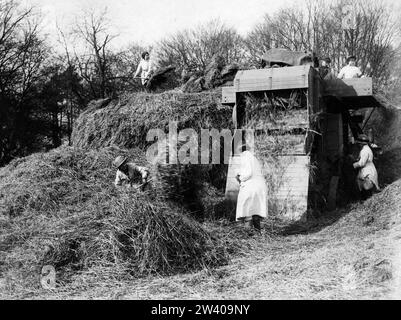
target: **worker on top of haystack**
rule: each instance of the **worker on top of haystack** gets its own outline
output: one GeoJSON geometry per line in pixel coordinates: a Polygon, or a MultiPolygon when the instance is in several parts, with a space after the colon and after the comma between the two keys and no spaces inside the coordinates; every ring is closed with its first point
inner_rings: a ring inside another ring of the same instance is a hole
{"type": "Polygon", "coordinates": [[[360,78],[362,75],[362,73],[359,67],[356,66],[356,57],[352,55],[353,56],[348,57],[347,60],[347,65],[342,68],[339,73],[338,76],[339,79],[345,79],[356,78],[360,78]]]}
{"type": "Polygon", "coordinates": [[[240,157],[240,161],[238,169],[236,173],[236,178],[240,185],[240,188],[237,201],[236,214],[236,221],[244,221],[248,227],[253,227],[260,232],[261,228],[261,219],[266,218],[268,209],[267,206],[267,200],[268,192],[261,165],[258,160],[253,154],[249,144],[244,144],[237,148],[237,153],[241,152],[240,157]]]}
{"type": "Polygon", "coordinates": [[[331,64],[331,59],[328,57],[326,57],[320,60],[320,62],[319,73],[322,79],[327,79],[334,78],[334,74],[332,72],[330,64],[331,64]]]}
{"type": "Polygon", "coordinates": [[[149,181],[149,173],[150,175],[149,169],[145,167],[139,166],[132,162],[128,162],[128,158],[123,156],[119,156],[113,161],[113,165],[117,168],[116,176],[114,184],[117,186],[121,186],[124,182],[128,183],[131,188],[135,184],[139,185],[140,189],[143,191],[147,185],[149,181]]]}
{"type": "Polygon", "coordinates": [[[357,177],[357,184],[360,191],[363,199],[365,199],[371,195],[373,190],[380,191],[378,180],[378,176],[377,171],[373,162],[373,153],[369,145],[370,141],[368,137],[364,134],[360,134],[356,140],[356,143],[362,147],[359,153],[359,160],[353,163],[353,167],[359,170],[357,177]]]}
{"type": "Polygon", "coordinates": [[[152,63],[150,59],[150,53],[146,51],[141,54],[142,58],[137,68],[134,78],[138,77],[140,74],[141,81],[143,86],[146,86],[154,70],[153,64],[152,63]]]}

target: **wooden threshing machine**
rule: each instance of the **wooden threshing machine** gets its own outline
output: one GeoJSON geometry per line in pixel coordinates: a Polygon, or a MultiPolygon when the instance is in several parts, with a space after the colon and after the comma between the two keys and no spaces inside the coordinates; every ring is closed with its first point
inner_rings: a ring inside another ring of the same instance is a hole
{"type": "MultiPolygon", "coordinates": [[[[335,208],[339,183],[343,183],[343,174],[344,160],[349,151],[351,139],[361,133],[373,110],[381,105],[372,93],[372,78],[361,78],[342,80],[333,78],[323,81],[306,53],[286,51],[284,60],[277,59],[279,48],[271,54],[263,57],[268,68],[238,71],[231,87],[222,87],[222,103],[233,106],[233,121],[236,129],[253,129],[257,157],[264,163],[265,175],[269,190],[269,211],[294,221],[304,219],[309,208],[313,208],[319,200],[324,206],[335,208]],[[359,115],[359,109],[372,109],[359,115]]],[[[238,162],[238,155],[231,154],[226,185],[226,199],[236,202],[239,186],[235,178],[238,162]]]]}

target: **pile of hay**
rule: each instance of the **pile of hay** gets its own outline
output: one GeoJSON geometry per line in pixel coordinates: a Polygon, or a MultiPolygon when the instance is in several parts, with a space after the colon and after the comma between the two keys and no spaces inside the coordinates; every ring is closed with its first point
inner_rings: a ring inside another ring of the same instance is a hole
{"type": "Polygon", "coordinates": [[[200,92],[204,90],[209,90],[221,86],[228,86],[232,85],[233,81],[238,70],[241,69],[241,66],[235,63],[231,64],[226,64],[225,60],[222,56],[217,55],[213,56],[203,72],[198,71],[190,75],[184,68],[182,79],[183,84],[180,91],[189,93],[200,92]]]}
{"type": "Polygon", "coordinates": [[[95,272],[100,274],[110,274],[114,277],[137,276],[155,272],[165,274],[186,271],[226,263],[228,258],[227,249],[222,242],[190,217],[183,207],[159,198],[153,192],[143,193],[132,189],[116,188],[113,184],[115,172],[110,164],[116,155],[123,154],[133,159],[139,164],[146,164],[143,153],[136,149],[128,151],[113,147],[90,151],[66,147],[62,147],[45,154],[35,154],[28,157],[16,160],[0,170],[0,275],[16,286],[39,286],[38,276],[43,265],[49,264],[55,266],[59,282],[68,281],[72,271],[95,272]]]}
{"type": "MultiPolygon", "coordinates": [[[[176,202],[184,206],[195,218],[202,219],[206,217],[212,218],[214,211],[214,205],[223,200],[226,177],[228,165],[222,164],[186,164],[182,163],[179,157],[180,152],[183,142],[178,142],[175,150],[172,141],[164,140],[166,149],[155,157],[152,162],[152,186],[158,197],[176,202]],[[211,194],[215,195],[214,200],[211,194]],[[176,151],[171,153],[172,149],[176,151]]],[[[223,147],[221,140],[220,152],[223,147]]],[[[210,151],[210,159],[212,153],[210,151]]]]}
{"type": "Polygon", "coordinates": [[[176,88],[179,84],[178,80],[178,76],[175,71],[175,67],[171,65],[159,68],[158,68],[150,78],[146,86],[147,89],[153,92],[160,92],[176,88]]]}
{"type": "Polygon", "coordinates": [[[208,92],[193,94],[188,94],[172,91],[156,94],[136,93],[123,96],[109,103],[105,108],[94,108],[90,107],[82,113],[76,121],[72,136],[72,142],[75,147],[88,148],[96,148],[114,145],[126,148],[131,148],[135,147],[144,148],[154,142],[147,142],[146,137],[150,129],[160,129],[167,133],[169,122],[178,121],[178,129],[191,128],[196,130],[216,128],[217,129],[231,129],[231,107],[221,105],[221,92],[208,92]]]}
{"type": "Polygon", "coordinates": [[[245,97],[245,109],[244,126],[248,128],[263,129],[268,130],[275,129],[283,131],[298,128],[309,128],[309,122],[307,106],[307,96],[305,90],[286,90],[286,91],[257,94],[247,94],[245,97]]]}
{"type": "MultiPolygon", "coordinates": [[[[145,150],[155,141],[147,141],[146,137],[150,129],[160,129],[168,135],[170,121],[176,121],[178,133],[182,129],[192,128],[199,134],[201,129],[231,129],[232,125],[231,116],[232,111],[231,107],[220,105],[221,94],[217,92],[211,92],[195,94],[185,94],[177,92],[166,92],[159,94],[150,94],[140,93],[128,95],[115,101],[103,100],[91,103],[88,108],[80,116],[76,122],[72,137],[73,146],[83,148],[98,148],[106,146],[116,145],[120,147],[129,148],[138,147],[145,150]]],[[[201,188],[194,192],[204,181],[220,189],[224,188],[227,171],[227,165],[223,164],[211,165],[189,165],[179,168],[172,166],[161,166],[155,167],[155,172],[162,172],[162,179],[158,180],[163,182],[160,194],[181,202],[184,198],[189,210],[198,212],[203,210],[204,206],[200,205],[198,200],[190,200],[202,192],[201,188]]]]}

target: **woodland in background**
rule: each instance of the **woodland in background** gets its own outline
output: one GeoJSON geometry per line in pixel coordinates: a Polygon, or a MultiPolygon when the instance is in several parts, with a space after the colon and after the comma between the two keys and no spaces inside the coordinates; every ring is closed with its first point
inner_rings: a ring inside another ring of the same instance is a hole
{"type": "Polygon", "coordinates": [[[343,8],[347,1],[335,0],[331,2],[316,0],[306,1],[303,7],[284,7],[273,15],[268,14],[245,36],[240,35],[235,28],[216,20],[167,36],[148,48],[135,43],[115,51],[110,45],[117,35],[112,34],[106,10],[85,11],[76,18],[76,23],[67,30],[58,27],[59,43],[63,49],[61,53],[52,49],[48,40],[41,30],[39,8],[25,8],[16,0],[0,1],[0,167],[14,158],[57,147],[64,143],[70,143],[74,120],[91,100],[118,96],[122,92],[142,91],[139,80],[132,79],[142,51],[147,49],[160,67],[175,65],[178,83],[192,74],[203,75],[208,64],[214,56],[221,56],[227,64],[237,63],[241,68],[259,68],[261,55],[269,49],[277,47],[293,50],[309,50],[321,57],[329,56],[333,62],[333,67],[336,72],[344,65],[346,56],[352,53],[358,57],[358,63],[364,73],[375,78],[375,89],[383,92],[396,103],[401,102],[399,72],[401,67],[400,58],[399,36],[400,26],[396,17],[389,6],[379,1],[351,1],[356,13],[356,29],[346,31],[342,30],[343,8]]]}

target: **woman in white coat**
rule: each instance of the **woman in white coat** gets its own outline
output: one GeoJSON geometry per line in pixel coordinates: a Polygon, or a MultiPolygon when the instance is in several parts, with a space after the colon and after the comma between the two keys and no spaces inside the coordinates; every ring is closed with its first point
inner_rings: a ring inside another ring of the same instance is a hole
{"type": "Polygon", "coordinates": [[[253,226],[257,230],[261,230],[260,220],[267,217],[267,210],[268,212],[267,201],[268,191],[262,170],[262,167],[260,163],[251,151],[247,145],[241,147],[240,164],[236,175],[237,179],[240,184],[240,188],[238,196],[236,211],[236,221],[245,221],[249,227],[253,226]]]}
{"type": "Polygon", "coordinates": [[[367,198],[372,192],[376,188],[377,191],[380,191],[378,180],[378,176],[377,171],[373,162],[373,153],[369,145],[369,139],[365,134],[360,134],[356,142],[362,146],[359,155],[359,160],[353,164],[354,168],[359,170],[357,177],[357,184],[363,198],[367,198]]]}

